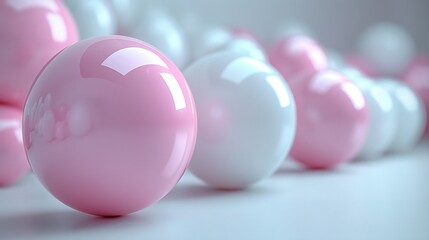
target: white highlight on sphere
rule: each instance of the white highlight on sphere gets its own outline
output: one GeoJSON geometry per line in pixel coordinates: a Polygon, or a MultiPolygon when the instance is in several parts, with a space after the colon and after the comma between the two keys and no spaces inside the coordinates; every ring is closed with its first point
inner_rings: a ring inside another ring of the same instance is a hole
{"type": "Polygon", "coordinates": [[[415,45],[414,41],[408,32],[403,28],[395,24],[385,22],[387,23],[380,23],[372,26],[365,30],[358,42],[358,48],[360,53],[366,61],[380,73],[383,75],[394,76],[402,72],[407,65],[409,64],[415,53],[415,45]]]}

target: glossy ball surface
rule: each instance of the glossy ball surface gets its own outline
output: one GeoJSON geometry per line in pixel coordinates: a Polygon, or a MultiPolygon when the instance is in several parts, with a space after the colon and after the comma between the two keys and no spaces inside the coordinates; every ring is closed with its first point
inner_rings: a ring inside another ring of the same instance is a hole
{"type": "Polygon", "coordinates": [[[368,109],[364,97],[358,87],[340,73],[330,70],[325,70],[318,72],[308,74],[299,79],[292,81],[290,85],[296,101],[297,111],[297,133],[291,151],[291,156],[297,161],[305,165],[306,167],[319,169],[336,167],[339,164],[352,160],[357,155],[363,144],[368,130],[368,109]]]}
{"type": "Polygon", "coordinates": [[[358,44],[358,48],[361,55],[375,70],[383,75],[395,76],[403,71],[404,69],[410,62],[415,53],[415,44],[413,39],[405,29],[398,25],[388,22],[376,24],[366,29],[360,38],[358,44]]]}
{"type": "Polygon", "coordinates": [[[47,0],[43,1],[35,0],[15,0],[13,1],[0,1],[0,102],[14,105],[19,107],[23,107],[29,90],[37,75],[46,63],[56,54],[60,51],[78,40],[78,33],[74,22],[71,16],[61,0],[47,0]]]}
{"type": "Polygon", "coordinates": [[[13,183],[19,179],[31,169],[28,163],[23,144],[22,137],[22,113],[20,110],[13,108],[4,106],[0,106],[0,187],[8,185],[13,183]]]}
{"type": "Polygon", "coordinates": [[[369,115],[369,129],[363,145],[359,152],[358,157],[360,159],[374,159],[381,156],[387,151],[395,137],[397,129],[396,130],[398,116],[397,115],[396,108],[394,107],[393,100],[389,92],[376,81],[369,79],[363,75],[351,69],[342,71],[348,79],[355,83],[362,92],[368,105],[369,115]]]}
{"type": "MultiPolygon", "coordinates": [[[[422,100],[424,104],[426,112],[426,119],[429,119],[429,58],[421,56],[416,58],[415,58],[408,68],[404,72],[402,75],[402,80],[412,89],[416,92],[422,100]]],[[[427,120],[424,134],[426,137],[429,136],[429,123],[427,120]]]]}
{"type": "Polygon", "coordinates": [[[64,50],[50,62],[42,72],[30,92],[24,111],[24,142],[29,160],[35,174],[46,188],[57,198],[71,207],[90,214],[104,216],[115,216],[128,214],[148,206],[166,195],[176,184],[185,170],[191,157],[195,143],[197,122],[193,98],[184,77],[175,65],[167,58],[148,44],[132,38],[120,36],[107,36],[84,40],[64,50]]]}
{"type": "Polygon", "coordinates": [[[115,34],[117,28],[116,26],[117,22],[113,10],[104,0],[63,0],[66,5],[74,17],[76,23],[79,30],[80,39],[84,39],[97,36],[102,36],[115,34]]]}
{"type": "Polygon", "coordinates": [[[389,147],[389,151],[394,152],[403,152],[411,150],[416,145],[423,135],[426,122],[426,114],[422,100],[418,97],[414,91],[402,82],[390,79],[383,79],[378,81],[392,96],[394,106],[397,112],[397,120],[396,131],[394,139],[389,147]]]}
{"type": "Polygon", "coordinates": [[[277,69],[288,82],[300,74],[304,74],[307,72],[319,71],[328,67],[329,63],[328,59],[323,49],[319,45],[319,44],[310,38],[303,36],[294,36],[290,37],[287,37],[280,40],[269,50],[268,55],[270,63],[277,69]]]}
{"type": "Polygon", "coordinates": [[[261,180],[271,175],[283,162],[288,153],[294,137],[296,121],[294,100],[292,94],[281,76],[271,67],[267,64],[258,60],[242,56],[229,52],[220,52],[203,57],[186,69],[184,73],[194,94],[198,115],[198,127],[199,131],[194,155],[190,165],[191,172],[211,186],[224,189],[235,189],[244,188],[261,180]]]}

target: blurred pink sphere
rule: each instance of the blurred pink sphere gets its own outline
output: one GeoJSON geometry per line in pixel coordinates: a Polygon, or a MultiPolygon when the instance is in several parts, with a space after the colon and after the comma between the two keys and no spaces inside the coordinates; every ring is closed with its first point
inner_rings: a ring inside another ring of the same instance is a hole
{"type": "Polygon", "coordinates": [[[78,40],[78,34],[77,29],[71,15],[60,0],[14,0],[12,1],[0,1],[0,102],[11,104],[19,107],[23,107],[29,90],[38,74],[45,64],[57,53],[78,40]]]}
{"type": "Polygon", "coordinates": [[[325,69],[328,67],[328,59],[323,49],[317,42],[310,38],[305,36],[291,36],[280,39],[269,51],[268,54],[270,63],[278,70],[288,83],[289,82],[300,74],[304,74],[308,72],[313,72],[325,69]]]}
{"type": "Polygon", "coordinates": [[[22,113],[20,110],[10,107],[0,106],[0,186],[3,186],[11,184],[19,179],[31,169],[28,163],[23,144],[22,137],[22,113]]]}
{"type": "Polygon", "coordinates": [[[290,85],[295,98],[297,108],[297,130],[295,140],[291,152],[292,158],[310,168],[331,168],[337,165],[351,160],[356,156],[363,145],[367,132],[369,122],[367,105],[363,95],[356,85],[355,85],[344,76],[332,70],[324,70],[319,72],[307,74],[301,78],[291,82],[290,85]]]}

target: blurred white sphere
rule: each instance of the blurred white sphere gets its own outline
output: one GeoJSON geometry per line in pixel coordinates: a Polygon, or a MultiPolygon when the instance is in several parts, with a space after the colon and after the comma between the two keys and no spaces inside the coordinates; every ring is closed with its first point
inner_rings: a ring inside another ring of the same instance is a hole
{"type": "Polygon", "coordinates": [[[223,46],[233,39],[232,34],[225,28],[221,26],[206,24],[202,24],[195,28],[193,32],[189,36],[189,40],[191,48],[191,61],[194,61],[199,58],[215,51],[223,46]]]}
{"type": "Polygon", "coordinates": [[[117,34],[128,35],[130,31],[133,27],[135,22],[139,15],[139,1],[137,0],[105,0],[107,4],[109,4],[114,13],[116,17],[117,23],[117,27],[116,32],[117,34]]]}
{"type": "Polygon", "coordinates": [[[360,38],[358,44],[359,51],[363,58],[382,75],[395,76],[403,71],[405,67],[409,64],[415,53],[415,44],[412,38],[406,30],[396,24],[390,23],[380,23],[370,27],[366,30],[364,32],[360,38]]]}
{"type": "Polygon", "coordinates": [[[392,98],[388,91],[378,83],[368,78],[356,69],[350,68],[342,69],[343,74],[348,77],[348,79],[355,83],[362,92],[365,98],[369,111],[369,127],[365,142],[360,151],[357,158],[360,159],[373,159],[379,157],[387,151],[396,136],[398,121],[397,111],[392,98]]]}
{"type": "Polygon", "coordinates": [[[156,47],[174,62],[181,69],[186,66],[189,60],[189,49],[185,34],[180,27],[168,13],[159,8],[153,7],[146,7],[140,11],[140,15],[136,22],[136,24],[130,32],[129,36],[142,40],[156,47]]]}
{"type": "Polygon", "coordinates": [[[327,49],[326,52],[328,59],[328,63],[330,68],[339,70],[345,67],[346,64],[343,57],[340,53],[336,51],[331,49],[327,49]]]}
{"type": "Polygon", "coordinates": [[[104,0],[64,0],[64,2],[72,14],[79,30],[79,34],[81,39],[85,39],[91,37],[107,35],[115,34],[116,30],[116,17],[111,8],[104,0]]]}
{"type": "Polygon", "coordinates": [[[397,112],[397,118],[396,133],[392,142],[389,148],[390,151],[395,152],[402,152],[410,150],[416,145],[421,138],[423,134],[426,122],[426,112],[422,101],[410,88],[400,81],[387,79],[383,79],[378,82],[388,91],[391,96],[393,101],[393,105],[397,112]]]}

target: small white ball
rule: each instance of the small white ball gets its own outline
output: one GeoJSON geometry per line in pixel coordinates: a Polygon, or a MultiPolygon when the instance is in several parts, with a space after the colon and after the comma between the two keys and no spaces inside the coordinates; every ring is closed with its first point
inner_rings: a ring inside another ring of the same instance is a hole
{"type": "Polygon", "coordinates": [[[380,73],[383,75],[394,76],[402,72],[407,65],[409,64],[415,53],[415,44],[412,38],[406,30],[396,24],[390,23],[379,23],[365,30],[359,40],[358,47],[360,53],[366,61],[380,73]]]}
{"type": "Polygon", "coordinates": [[[212,53],[218,49],[226,44],[233,39],[232,34],[227,29],[220,26],[214,25],[206,25],[202,24],[192,32],[189,37],[189,40],[191,48],[191,56],[192,61],[193,61],[208,54],[212,53]]]}
{"type": "Polygon", "coordinates": [[[252,58],[240,56],[233,52],[219,52],[203,57],[187,68],[184,72],[194,96],[198,115],[198,135],[194,155],[189,167],[191,172],[210,185],[217,188],[230,189],[244,188],[269,176],[277,170],[283,162],[291,148],[296,128],[296,116],[295,103],[291,91],[282,77],[267,63],[252,58]]]}
{"type": "Polygon", "coordinates": [[[422,100],[407,86],[404,83],[394,80],[385,79],[378,82],[391,94],[394,108],[396,108],[397,116],[396,135],[395,133],[394,139],[388,149],[393,152],[403,152],[412,149],[418,142],[421,138],[423,134],[426,122],[426,112],[422,100]]]}
{"type": "Polygon", "coordinates": [[[396,134],[397,120],[397,113],[391,96],[388,91],[379,84],[379,83],[367,78],[358,71],[352,68],[347,68],[342,71],[351,81],[355,83],[362,92],[368,105],[369,113],[369,127],[366,139],[364,144],[358,155],[357,159],[372,159],[379,157],[387,151],[393,141],[396,134]]]}

